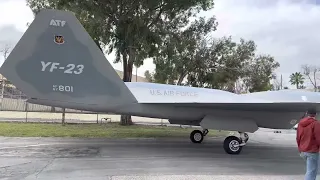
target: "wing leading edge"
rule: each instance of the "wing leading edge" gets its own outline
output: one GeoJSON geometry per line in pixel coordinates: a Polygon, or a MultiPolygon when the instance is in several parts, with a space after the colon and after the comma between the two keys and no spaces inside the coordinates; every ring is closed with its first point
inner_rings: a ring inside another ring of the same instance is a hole
{"type": "Polygon", "coordinates": [[[176,107],[183,108],[206,108],[218,110],[225,110],[246,111],[273,111],[294,112],[304,112],[309,108],[316,108],[318,112],[320,109],[320,105],[319,103],[297,102],[284,102],[266,103],[260,102],[262,103],[240,103],[242,102],[236,103],[201,103],[195,102],[189,103],[173,102],[171,103],[140,103],[147,105],[147,104],[151,105],[151,104],[155,105],[156,104],[166,106],[176,107]]]}

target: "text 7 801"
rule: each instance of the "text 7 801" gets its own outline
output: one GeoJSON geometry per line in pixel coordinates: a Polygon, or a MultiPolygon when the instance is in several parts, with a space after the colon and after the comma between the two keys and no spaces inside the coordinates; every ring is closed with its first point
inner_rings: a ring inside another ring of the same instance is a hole
{"type": "Polygon", "coordinates": [[[73,92],[73,86],[69,86],[59,85],[53,85],[53,91],[68,92],[73,92]]]}

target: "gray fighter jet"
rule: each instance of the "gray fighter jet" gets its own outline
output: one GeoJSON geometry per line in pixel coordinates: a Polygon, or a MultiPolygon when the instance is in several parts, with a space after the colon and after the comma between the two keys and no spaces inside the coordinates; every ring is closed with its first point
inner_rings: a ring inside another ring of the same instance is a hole
{"type": "Polygon", "coordinates": [[[37,14],[34,20],[1,67],[0,72],[29,97],[28,102],[38,104],[82,110],[146,117],[169,119],[170,124],[176,124],[201,126],[202,130],[191,131],[190,138],[193,143],[201,143],[210,129],[238,131],[240,136],[230,136],[225,139],[223,146],[226,152],[230,154],[239,154],[249,138],[247,132],[255,132],[260,127],[278,129],[290,129],[296,124],[298,119],[305,113],[306,109],[313,107],[319,109],[320,93],[296,91],[274,91],[244,94],[240,95],[220,90],[150,83],[128,82],[124,83],[73,13],[65,11],[44,9],[37,14]]]}

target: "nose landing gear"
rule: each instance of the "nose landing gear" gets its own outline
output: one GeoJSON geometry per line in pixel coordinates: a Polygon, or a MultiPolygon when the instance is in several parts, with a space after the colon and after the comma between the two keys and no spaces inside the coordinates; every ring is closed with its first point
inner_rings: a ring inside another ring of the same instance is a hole
{"type": "Polygon", "coordinates": [[[223,146],[226,153],[231,154],[240,154],[241,151],[243,146],[245,146],[247,142],[249,139],[249,137],[247,133],[240,132],[239,131],[240,137],[232,136],[227,137],[224,141],[224,142],[223,146]]]}
{"type": "MultiPolygon", "coordinates": [[[[231,154],[240,154],[241,151],[243,146],[245,146],[249,139],[249,135],[247,133],[239,132],[240,136],[240,137],[233,136],[229,136],[225,139],[223,143],[223,147],[226,153],[231,154]]],[[[208,129],[203,129],[205,130],[195,130],[191,132],[190,136],[190,140],[194,143],[201,143],[206,135],[209,133],[208,129]]]]}

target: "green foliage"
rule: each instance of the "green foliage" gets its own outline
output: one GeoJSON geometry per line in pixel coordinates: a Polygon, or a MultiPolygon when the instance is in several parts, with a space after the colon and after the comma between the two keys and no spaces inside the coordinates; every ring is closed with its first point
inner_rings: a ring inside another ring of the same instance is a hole
{"type": "Polygon", "coordinates": [[[77,17],[100,48],[104,50],[107,46],[107,53],[116,52],[116,57],[115,62],[122,62],[123,66],[123,81],[131,81],[133,65],[140,67],[146,58],[153,57],[156,66],[156,70],[154,74],[148,73],[151,82],[183,85],[185,79],[186,81],[185,85],[200,87],[215,88],[234,91],[236,82],[242,82],[250,92],[272,89],[270,82],[273,70],[280,66],[270,55],[255,55],[256,50],[256,46],[254,42],[241,39],[239,43],[234,42],[231,37],[225,37],[218,39],[207,39],[208,35],[217,28],[217,23],[214,16],[208,19],[195,17],[202,10],[208,10],[213,8],[213,1],[209,0],[147,0],[138,1],[120,0],[113,0],[109,1],[99,0],[86,1],[78,0],[27,0],[28,6],[36,13],[43,8],[49,8],[73,11],[77,17]],[[191,23],[190,17],[196,19],[191,23]]]}
{"type": "MultiPolygon", "coordinates": [[[[221,89],[235,92],[235,83],[244,84],[246,90],[252,92],[269,90],[273,87],[270,82],[273,72],[280,65],[269,55],[256,55],[256,46],[254,42],[241,39],[239,43],[234,42],[231,37],[224,37],[219,39],[209,38],[210,33],[216,30],[218,24],[214,16],[208,19],[197,16],[200,11],[205,11],[213,8],[213,0],[143,0],[139,1],[125,0],[93,0],[89,1],[83,0],[27,0],[27,4],[35,14],[42,8],[66,10],[73,12],[101,50],[107,49],[106,53],[116,52],[115,63],[122,62],[123,66],[123,81],[131,81],[133,66],[140,67],[146,58],[153,58],[156,66],[155,73],[146,72],[146,76],[151,82],[221,89]]],[[[132,124],[131,116],[121,116],[121,124],[132,124]]]]}
{"type": "Polygon", "coordinates": [[[245,76],[244,66],[245,68],[250,64],[249,60],[254,54],[256,47],[253,41],[246,41],[242,39],[240,40],[240,44],[233,42],[231,36],[218,39],[213,39],[205,46],[206,50],[209,55],[206,59],[206,61],[202,61],[204,64],[194,72],[190,72],[187,83],[193,86],[199,87],[203,87],[221,89],[225,90],[234,91],[234,85],[236,81],[240,78],[245,76]]]}
{"type": "MultiPolygon", "coordinates": [[[[112,0],[108,1],[102,0],[93,0],[89,1],[83,0],[27,0],[27,4],[35,14],[42,8],[66,10],[74,12],[77,17],[101,50],[108,46],[107,54],[116,51],[116,57],[115,62],[122,61],[123,67],[123,81],[131,81],[133,65],[137,67],[142,66],[145,58],[156,56],[159,52],[156,50],[164,45],[163,40],[167,39],[168,35],[174,34],[181,35],[181,30],[190,24],[190,17],[196,18],[196,15],[202,10],[208,10],[213,8],[213,0],[143,0],[139,1],[125,0],[112,0]]],[[[207,26],[202,26],[204,20],[200,19],[187,30],[183,33],[187,34],[200,29],[205,32],[211,29],[207,26]]],[[[129,116],[120,119],[122,124],[132,124],[129,116]]]]}
{"type": "Polygon", "coordinates": [[[304,78],[303,74],[299,72],[294,72],[296,73],[292,73],[289,78],[290,78],[289,82],[293,85],[296,85],[296,88],[299,89],[304,89],[304,86],[303,86],[305,78],[304,78]]]}
{"type": "MultiPolygon", "coordinates": [[[[108,54],[115,50],[116,54],[115,62],[123,61],[123,70],[124,72],[123,81],[131,81],[133,64],[138,67],[143,65],[143,60],[149,57],[153,57],[157,52],[157,48],[162,45],[162,40],[169,34],[173,32],[179,32],[181,28],[186,27],[190,21],[190,17],[194,17],[202,10],[207,10],[213,8],[213,2],[210,0],[150,0],[135,1],[127,0],[110,0],[112,1],[98,0],[87,1],[79,0],[27,0],[27,3],[34,13],[38,13],[41,8],[49,8],[67,10],[74,12],[96,43],[102,48],[108,46],[108,54]]],[[[203,27],[195,26],[195,30],[203,27]]]]}
{"type": "Polygon", "coordinates": [[[148,71],[145,71],[144,75],[148,82],[154,82],[153,74],[151,73],[147,70],[148,71]]]}
{"type": "Polygon", "coordinates": [[[253,59],[249,65],[249,68],[246,73],[246,79],[247,87],[249,87],[249,92],[255,92],[271,90],[272,88],[270,81],[271,80],[273,75],[273,71],[280,66],[280,64],[274,60],[274,58],[269,55],[259,55],[253,59]]]}
{"type": "Polygon", "coordinates": [[[191,72],[198,68],[201,68],[201,61],[205,61],[207,59],[208,53],[205,46],[205,40],[203,40],[207,34],[215,30],[217,25],[214,17],[213,17],[206,20],[203,18],[196,20],[188,27],[184,31],[171,33],[167,35],[162,46],[159,48],[159,52],[154,58],[154,62],[156,66],[156,70],[154,75],[156,82],[161,83],[173,84],[182,85],[182,82],[189,72],[191,72]]]}
{"type": "MultiPolygon", "coordinates": [[[[240,82],[245,85],[245,90],[251,92],[270,90],[273,88],[270,82],[273,77],[273,71],[279,67],[279,63],[274,60],[274,58],[269,55],[256,55],[256,51],[257,47],[254,41],[241,39],[239,43],[234,42],[231,36],[217,39],[215,38],[208,40],[204,38],[207,35],[205,31],[194,31],[193,34],[197,34],[196,38],[190,40],[186,34],[182,34],[178,40],[167,39],[167,47],[161,50],[162,54],[160,54],[155,59],[156,68],[154,76],[155,82],[161,83],[181,85],[183,80],[186,80],[185,85],[196,87],[200,87],[220,89],[235,92],[236,90],[235,84],[240,82]]],[[[211,22],[207,22],[207,24],[215,24],[211,22]]],[[[215,30],[215,26],[210,30],[215,30]]]]}

